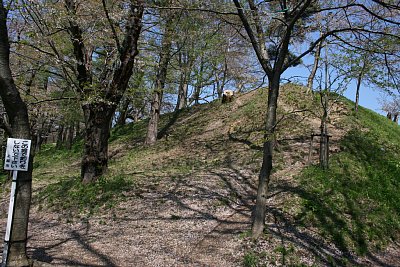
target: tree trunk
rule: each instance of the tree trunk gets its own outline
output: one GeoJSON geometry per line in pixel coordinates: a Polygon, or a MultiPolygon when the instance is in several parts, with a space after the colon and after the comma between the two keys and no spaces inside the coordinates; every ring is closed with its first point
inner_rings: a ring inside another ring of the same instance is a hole
{"type": "Polygon", "coordinates": [[[122,106],[119,111],[119,116],[117,120],[116,125],[121,126],[125,125],[127,117],[128,110],[129,104],[129,100],[130,99],[127,98],[123,99],[123,102],[121,106],[122,106]]]}
{"type": "Polygon", "coordinates": [[[146,145],[150,145],[155,144],[157,140],[158,126],[161,108],[162,103],[163,91],[161,90],[157,90],[153,92],[153,97],[151,105],[150,116],[145,143],[146,145]]]}
{"type": "Polygon", "coordinates": [[[74,136],[74,122],[71,122],[69,126],[68,127],[67,136],[65,141],[66,143],[66,147],[69,151],[72,147],[74,136]]]}
{"type": "Polygon", "coordinates": [[[328,169],[329,167],[329,138],[326,120],[327,116],[324,115],[322,119],[321,118],[320,135],[321,133],[320,142],[320,153],[319,157],[320,161],[320,167],[323,169],[328,169]]]}
{"type": "Polygon", "coordinates": [[[312,70],[308,78],[307,85],[307,93],[312,92],[313,87],[313,83],[318,67],[320,56],[322,48],[322,42],[321,42],[317,45],[316,49],[313,66],[312,70]]]}
{"type": "Polygon", "coordinates": [[[395,113],[393,117],[393,123],[394,121],[397,125],[398,123],[399,117],[399,113],[395,113]]]}
{"type": "Polygon", "coordinates": [[[185,81],[181,81],[179,87],[177,103],[175,110],[175,111],[180,110],[186,107],[187,105],[188,86],[188,83],[185,81]]]}
{"type": "Polygon", "coordinates": [[[172,24],[174,17],[172,14],[167,18],[162,44],[157,76],[156,79],[155,88],[151,105],[150,116],[145,143],[146,145],[150,145],[154,144],[157,140],[158,126],[162,103],[164,89],[166,80],[168,65],[171,57],[170,53],[172,42],[172,36],[174,28],[173,29],[172,24]]]}
{"type": "Polygon", "coordinates": [[[279,92],[279,87],[280,75],[276,75],[269,83],[269,88],[266,124],[266,132],[264,137],[263,156],[263,161],[259,176],[257,196],[256,204],[253,216],[252,237],[255,239],[259,238],[263,233],[265,225],[265,220],[267,197],[268,190],[273,163],[273,149],[274,145],[277,104],[279,92]]]}
{"type": "Polygon", "coordinates": [[[57,129],[57,134],[56,149],[61,149],[63,144],[64,127],[64,125],[62,124],[60,124],[58,130],[57,129]]]}
{"type": "Polygon", "coordinates": [[[31,143],[34,143],[34,146],[35,152],[39,152],[42,144],[43,142],[43,136],[45,129],[45,118],[43,117],[39,117],[38,122],[38,128],[36,132],[36,136],[35,134],[32,136],[35,141],[31,143]]]}
{"type": "Polygon", "coordinates": [[[363,65],[361,70],[357,78],[356,92],[355,103],[355,112],[358,112],[359,100],[359,96],[360,90],[362,79],[363,78],[366,66],[366,62],[364,61],[363,60],[363,65]]]}
{"type": "MultiPolygon", "coordinates": [[[[27,108],[20,95],[14,83],[11,72],[9,62],[9,53],[10,51],[7,26],[6,22],[7,18],[7,11],[3,5],[3,1],[0,1],[0,82],[0,93],[11,127],[12,137],[16,138],[31,139],[30,127],[27,108]]],[[[18,171],[17,188],[15,196],[15,205],[12,229],[10,238],[8,255],[7,266],[28,266],[28,260],[26,252],[29,214],[31,198],[32,168],[34,149],[31,149],[28,171],[18,171]]]]}
{"type": "Polygon", "coordinates": [[[189,63],[188,54],[183,52],[182,52],[180,53],[179,54],[180,76],[180,81],[178,91],[177,103],[176,106],[175,111],[185,108],[187,105],[188,85],[188,74],[190,67],[189,68],[189,63]]]}
{"type": "Polygon", "coordinates": [[[203,54],[200,61],[200,66],[199,73],[197,76],[197,78],[196,85],[194,89],[193,96],[194,105],[199,105],[200,96],[202,87],[203,87],[203,77],[204,65],[203,54]]]}
{"type": "Polygon", "coordinates": [[[81,166],[81,178],[83,183],[86,184],[94,182],[107,170],[108,158],[108,140],[110,133],[110,122],[116,108],[106,103],[90,103],[92,104],[87,104],[82,107],[84,113],[85,123],[85,138],[84,153],[81,166]]]}
{"type": "Polygon", "coordinates": [[[222,80],[221,85],[218,89],[218,98],[222,98],[223,90],[224,92],[226,82],[228,67],[226,56],[225,54],[224,66],[223,75],[223,76],[222,80]]]}

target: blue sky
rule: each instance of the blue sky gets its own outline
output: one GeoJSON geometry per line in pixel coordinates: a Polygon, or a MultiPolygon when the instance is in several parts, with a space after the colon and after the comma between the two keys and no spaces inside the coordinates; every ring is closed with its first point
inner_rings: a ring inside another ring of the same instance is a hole
{"type": "MultiPolygon", "coordinates": [[[[373,111],[383,115],[386,115],[380,108],[379,100],[383,98],[383,94],[377,89],[372,88],[367,85],[363,84],[361,85],[360,94],[359,105],[360,105],[373,111]]],[[[290,68],[286,70],[286,71],[283,75],[283,79],[288,79],[299,82],[305,85],[307,84],[307,79],[309,75],[310,71],[306,67],[299,65],[300,66],[290,68]]],[[[352,81],[349,85],[347,89],[344,93],[345,97],[355,102],[356,82],[352,81]]],[[[307,59],[304,60],[308,61],[307,59]]]]}

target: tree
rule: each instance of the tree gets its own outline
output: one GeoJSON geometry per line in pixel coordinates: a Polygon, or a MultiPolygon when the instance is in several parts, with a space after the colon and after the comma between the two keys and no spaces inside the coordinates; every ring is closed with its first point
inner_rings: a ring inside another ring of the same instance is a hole
{"type": "Polygon", "coordinates": [[[396,123],[398,123],[399,119],[400,109],[400,97],[397,95],[392,95],[389,99],[385,99],[381,100],[381,107],[383,111],[387,113],[386,117],[396,123]]]}
{"type": "MultiPolygon", "coordinates": [[[[8,11],[4,4],[3,0],[0,0],[0,91],[1,98],[5,108],[11,129],[10,130],[11,137],[26,139],[31,139],[30,127],[27,107],[25,103],[22,99],[15,85],[10,66],[10,49],[7,25],[7,17],[8,11]]],[[[26,251],[29,214],[31,199],[33,155],[33,148],[31,151],[28,172],[18,172],[17,185],[17,189],[15,197],[15,206],[13,222],[10,239],[8,257],[8,266],[29,266],[26,251]]]]}
{"type": "Polygon", "coordinates": [[[268,92],[267,113],[263,151],[263,160],[259,176],[256,205],[253,215],[252,237],[256,238],[260,237],[264,229],[268,187],[273,165],[273,147],[276,122],[276,115],[280,85],[280,79],[283,72],[291,66],[313,51],[320,42],[329,36],[333,36],[341,41],[340,33],[368,32],[377,35],[385,34],[398,40],[398,36],[382,32],[382,25],[364,23],[366,19],[379,19],[384,24],[393,26],[398,24],[394,13],[386,14],[382,17],[380,11],[391,8],[380,1],[373,1],[372,6],[363,4],[343,1],[325,3],[313,0],[297,1],[259,1],[249,0],[245,1],[233,0],[239,17],[255,52],[258,60],[268,79],[268,92]],[[318,12],[328,16],[328,12],[335,12],[335,16],[330,15],[335,21],[335,26],[324,31],[322,35],[311,42],[308,48],[290,58],[289,50],[297,41],[301,43],[304,39],[305,29],[311,22],[308,18],[318,12]],[[269,53],[271,46],[274,54],[269,53]],[[358,17],[363,17],[363,21],[359,21],[358,17]]]}
{"type": "Polygon", "coordinates": [[[329,165],[329,134],[328,123],[330,114],[333,107],[338,101],[349,84],[349,77],[345,74],[334,67],[329,57],[333,54],[336,48],[330,49],[329,38],[320,44],[323,44],[325,55],[322,59],[324,68],[321,68],[321,73],[319,77],[319,87],[315,90],[319,93],[320,111],[320,141],[319,162],[321,169],[328,169],[329,165]]]}
{"type": "Polygon", "coordinates": [[[81,166],[81,176],[83,183],[90,183],[95,181],[107,170],[108,154],[108,140],[110,133],[110,127],[112,118],[119,103],[126,89],[127,85],[132,73],[135,58],[138,53],[137,44],[141,30],[141,22],[144,8],[142,0],[132,0],[129,4],[129,11],[125,23],[124,41],[121,44],[112,22],[108,15],[106,1],[102,1],[103,7],[110,24],[118,53],[113,65],[117,67],[112,68],[107,64],[103,67],[103,71],[99,81],[93,81],[95,73],[93,73],[92,62],[94,60],[93,53],[96,49],[104,50],[103,54],[99,51],[100,59],[106,62],[112,61],[113,57],[111,55],[114,48],[106,47],[96,47],[91,44],[86,44],[81,26],[77,23],[78,7],[74,1],[70,0],[65,0],[65,5],[68,15],[68,23],[67,28],[73,48],[76,62],[77,84],[77,89],[80,93],[85,122],[85,134],[84,153],[81,166]]]}
{"type": "MultiPolygon", "coordinates": [[[[289,47],[295,36],[299,34],[298,29],[302,28],[298,25],[305,16],[312,6],[313,1],[309,0],[299,3],[290,12],[287,1],[279,1],[282,14],[275,20],[267,22],[263,21],[261,15],[258,4],[252,0],[248,0],[245,9],[238,0],[234,0],[238,13],[258,59],[262,67],[268,78],[268,98],[263,151],[263,161],[259,176],[259,179],[256,204],[253,214],[253,219],[252,234],[253,238],[257,238],[263,233],[265,222],[265,208],[267,199],[268,187],[272,170],[273,156],[274,137],[276,121],[281,74],[288,68],[297,62],[299,58],[289,58],[289,47]],[[267,23],[275,24],[265,30],[267,23]],[[249,13],[244,11],[249,9],[249,13]]],[[[267,7],[271,7],[275,8],[277,6],[268,4],[267,7]]]]}
{"type": "Polygon", "coordinates": [[[144,4],[142,0],[132,0],[127,3],[112,6],[112,11],[105,1],[87,1],[79,3],[72,0],[65,0],[63,4],[59,2],[55,3],[36,1],[25,2],[21,9],[25,18],[29,18],[34,26],[33,33],[27,36],[26,42],[37,50],[53,58],[53,73],[63,78],[66,83],[76,91],[82,108],[85,125],[84,140],[84,151],[81,166],[81,178],[83,183],[95,182],[107,169],[108,157],[108,142],[112,117],[127,87],[128,82],[131,76],[135,58],[138,53],[138,41],[141,29],[144,4]],[[119,18],[118,22],[112,18],[119,18]],[[94,12],[98,13],[92,17],[94,12]]]}
{"type": "Polygon", "coordinates": [[[146,145],[150,145],[154,144],[157,140],[158,130],[158,125],[161,112],[161,108],[163,99],[164,89],[166,81],[169,62],[170,62],[172,41],[174,29],[175,19],[175,11],[170,11],[165,14],[167,18],[165,22],[163,35],[160,49],[159,62],[156,71],[156,77],[153,94],[152,98],[150,111],[150,115],[145,143],[146,145]]]}

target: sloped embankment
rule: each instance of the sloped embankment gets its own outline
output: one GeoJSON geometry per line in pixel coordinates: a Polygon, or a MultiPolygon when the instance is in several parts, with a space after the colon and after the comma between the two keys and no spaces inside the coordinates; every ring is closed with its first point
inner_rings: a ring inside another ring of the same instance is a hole
{"type": "MultiPolygon", "coordinates": [[[[56,265],[73,266],[201,266],[312,265],[321,266],[354,264],[375,265],[380,262],[390,264],[392,254],[377,254],[371,246],[385,246],[396,233],[396,216],[388,217],[395,231],[377,231],[371,234],[369,230],[375,225],[380,229],[387,229],[388,224],[377,224],[377,218],[397,209],[392,190],[388,196],[389,202],[382,202],[368,190],[369,196],[366,200],[363,189],[356,195],[353,191],[371,179],[375,170],[380,170],[374,180],[391,171],[392,175],[398,174],[394,154],[400,141],[389,139],[400,131],[378,116],[361,109],[359,119],[354,118],[346,101],[334,105],[329,126],[331,137],[331,171],[323,172],[316,167],[305,167],[317,163],[318,149],[317,139],[310,151],[310,135],[319,131],[319,104],[298,85],[286,85],[282,90],[276,137],[275,171],[271,183],[266,236],[256,244],[248,238],[251,213],[262,156],[263,124],[267,91],[263,90],[254,91],[239,96],[231,103],[222,105],[218,101],[163,116],[160,140],[154,147],[142,147],[146,126],[145,121],[115,129],[111,138],[109,173],[95,185],[83,187],[78,180],[80,144],[76,144],[74,151],[56,151],[50,145],[38,156],[35,165],[35,202],[32,209],[30,231],[30,254],[33,258],[56,265]],[[379,136],[379,144],[369,151],[363,144],[375,144],[374,133],[381,127],[391,129],[391,136],[379,136]],[[360,151],[365,155],[351,159],[362,163],[351,169],[352,163],[345,153],[356,155],[360,151]],[[379,211],[379,206],[387,207],[387,213],[369,213],[362,207],[373,204],[370,211],[379,211]],[[381,166],[366,164],[382,160],[394,163],[381,166]],[[378,148],[386,151],[371,158],[378,148]],[[353,131],[359,131],[371,136],[359,136],[353,131]],[[365,221],[366,213],[374,215],[365,221]]],[[[393,190],[398,189],[398,180],[393,176],[387,183],[394,184],[393,190]]],[[[370,189],[377,185],[367,182],[370,189]]],[[[384,196],[387,189],[376,195],[384,196]]]]}

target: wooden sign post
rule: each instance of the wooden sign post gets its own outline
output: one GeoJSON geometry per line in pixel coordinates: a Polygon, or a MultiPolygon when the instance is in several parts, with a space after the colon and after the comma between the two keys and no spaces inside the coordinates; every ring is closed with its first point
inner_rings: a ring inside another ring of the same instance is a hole
{"type": "Polygon", "coordinates": [[[1,266],[6,267],[7,265],[9,248],[12,228],[13,222],[15,202],[15,198],[17,187],[17,181],[18,171],[28,171],[30,150],[31,144],[31,140],[22,139],[8,138],[7,142],[7,146],[5,158],[4,169],[9,170],[13,172],[9,207],[7,223],[5,237],[4,241],[5,241],[2,260],[1,266]]]}

